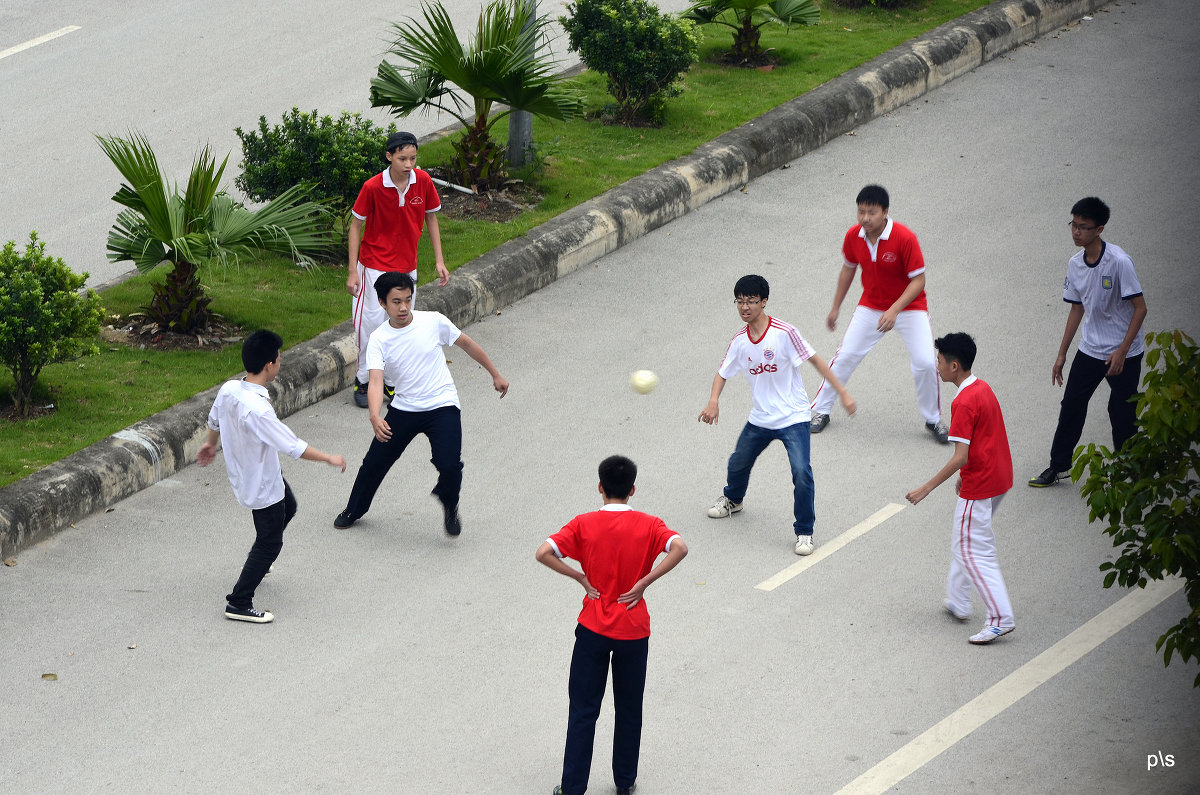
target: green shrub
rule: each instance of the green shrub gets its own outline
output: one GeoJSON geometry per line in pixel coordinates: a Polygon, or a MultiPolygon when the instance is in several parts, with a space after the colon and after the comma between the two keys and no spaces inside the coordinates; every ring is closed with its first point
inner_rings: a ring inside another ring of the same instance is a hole
{"type": "Polygon", "coordinates": [[[85,284],[88,274],[75,274],[58,258],[45,256],[45,244],[38,241],[36,232],[31,232],[24,254],[18,253],[15,242],[9,241],[0,253],[0,359],[12,375],[14,382],[13,398],[18,414],[27,416],[31,407],[32,391],[44,365],[99,353],[96,340],[104,314],[98,297],[90,288],[84,295],[78,292],[85,284]]]}
{"type": "Polygon", "coordinates": [[[242,174],[235,179],[235,185],[254,201],[268,201],[301,182],[312,187],[311,199],[326,203],[343,217],[352,206],[363,183],[384,168],[383,154],[388,134],[397,130],[393,123],[385,129],[356,113],[343,112],[337,121],[328,115],[318,117],[316,111],[304,113],[294,106],[290,113],[283,114],[281,125],[269,127],[264,115],[260,117],[257,131],[244,132],[240,127],[235,129],[243,148],[242,174]]]}
{"type": "Polygon", "coordinates": [[[569,38],[569,50],[577,52],[587,67],[607,77],[607,90],[617,101],[616,120],[624,125],[640,122],[661,123],[667,99],[681,93],[675,81],[698,61],[701,36],[693,22],[661,13],[658,8],[645,0],[578,0],[567,6],[569,15],[559,19],[569,38]]]}

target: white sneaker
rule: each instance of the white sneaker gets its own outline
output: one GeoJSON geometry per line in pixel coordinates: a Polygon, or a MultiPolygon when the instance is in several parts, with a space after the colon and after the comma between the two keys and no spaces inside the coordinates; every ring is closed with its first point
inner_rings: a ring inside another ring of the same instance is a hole
{"type": "Polygon", "coordinates": [[[954,618],[959,621],[966,621],[969,619],[970,615],[969,611],[965,613],[960,613],[953,607],[947,598],[943,603],[945,611],[954,618]]]}
{"type": "Polygon", "coordinates": [[[978,633],[969,638],[969,643],[977,645],[983,645],[988,644],[1000,637],[1013,631],[1016,627],[1009,627],[1005,628],[990,626],[986,626],[978,633]]]}
{"type": "Polygon", "coordinates": [[[802,556],[807,556],[812,554],[814,550],[813,536],[811,534],[807,535],[796,535],[795,554],[802,556]]]}
{"type": "Polygon", "coordinates": [[[742,503],[734,503],[722,494],[717,500],[711,508],[707,510],[707,515],[711,518],[724,518],[728,517],[732,514],[742,510],[742,503]]]}

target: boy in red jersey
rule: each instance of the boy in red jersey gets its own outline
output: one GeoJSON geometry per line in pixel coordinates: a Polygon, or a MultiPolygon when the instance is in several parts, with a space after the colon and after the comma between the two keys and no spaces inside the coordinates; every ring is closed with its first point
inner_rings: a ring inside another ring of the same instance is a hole
{"type": "Polygon", "coordinates": [[[577,795],[586,791],[590,773],[595,726],[601,708],[611,659],[615,713],[612,771],[619,795],[633,792],[637,777],[650,622],[643,595],[647,587],[676,566],[688,553],[685,542],[656,517],[630,509],[628,501],[635,491],[636,464],[624,456],[611,456],[599,463],[599,491],[605,505],[598,511],[579,515],[540,545],[535,559],[553,570],[579,582],[586,592],[577,627],[569,681],[570,708],[561,784],[554,789],[555,795],[577,795]],[[577,570],[562,560],[567,556],[579,562],[583,570],[577,570]],[[654,561],[665,551],[665,558],[655,566],[654,561]]]}
{"type": "Polygon", "coordinates": [[[698,420],[715,426],[719,415],[718,400],[727,380],[741,372],[751,384],[753,407],[728,463],[727,484],[722,494],[706,514],[711,518],[725,518],[741,510],[751,471],[757,458],[773,440],[779,439],[787,450],[794,488],[795,550],[796,555],[809,555],[814,551],[815,500],[814,483],[810,460],[810,412],[807,394],[800,373],[800,365],[808,360],[838,394],[848,414],[854,414],[855,402],[826,364],[792,326],[765,313],[770,286],[762,276],[748,275],[738,280],[734,288],[735,304],[741,318],[746,324],[732,339],[713,382],[710,400],[699,416],[698,420]]]}
{"type": "Polygon", "coordinates": [[[1013,467],[1002,411],[990,385],[972,375],[971,369],[976,355],[976,344],[966,333],[952,333],[936,340],[938,374],[943,381],[955,384],[959,391],[951,403],[951,424],[948,437],[956,446],[948,463],[924,485],[909,492],[905,498],[915,505],[957,471],[961,471],[955,487],[958,497],[953,526],[951,562],[944,605],[947,611],[962,622],[968,620],[971,608],[970,591],[973,584],[987,608],[987,622],[982,630],[969,638],[970,643],[980,645],[989,643],[1015,629],[1011,605],[998,564],[991,518],[1013,483],[1013,467]]]}
{"type": "Polygon", "coordinates": [[[423,227],[428,226],[440,286],[449,281],[449,273],[444,263],[436,212],[441,208],[440,198],[429,174],[416,166],[418,143],[413,133],[397,132],[388,136],[385,159],[389,167],[365,182],[354,204],[348,239],[348,276],[346,287],[352,298],[352,316],[359,356],[354,395],[355,404],[364,409],[368,406],[367,389],[369,374],[365,359],[367,343],[372,332],[387,320],[387,316],[374,298],[374,281],[384,272],[406,272],[415,284],[417,280],[417,245],[423,227]]]}
{"type": "MultiPolygon", "coordinates": [[[[859,364],[888,331],[896,330],[908,351],[920,412],[928,432],[940,443],[947,443],[947,428],[941,421],[940,394],[931,329],[925,295],[925,262],[917,239],[911,230],[888,217],[890,199],[886,190],[879,185],[867,185],[856,196],[858,224],[850,228],[844,238],[842,250],[844,265],[840,270],[832,308],[825,322],[829,330],[835,329],[841,305],[859,270],[862,274],[863,292],[840,345],[830,362],[831,371],[845,384],[859,364]]],[[[812,404],[811,433],[819,433],[829,424],[834,395],[825,382],[819,387],[812,404]]]]}

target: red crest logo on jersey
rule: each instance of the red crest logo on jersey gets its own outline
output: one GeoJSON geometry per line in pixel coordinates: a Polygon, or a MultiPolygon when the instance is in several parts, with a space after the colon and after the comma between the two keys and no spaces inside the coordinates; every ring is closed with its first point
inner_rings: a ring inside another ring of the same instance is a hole
{"type": "Polygon", "coordinates": [[[768,361],[773,360],[775,354],[774,350],[770,348],[766,348],[763,352],[763,357],[768,361]]]}
{"type": "Polygon", "coordinates": [[[883,261],[889,263],[894,263],[898,261],[898,256],[893,252],[884,252],[882,259],[883,261]]]}

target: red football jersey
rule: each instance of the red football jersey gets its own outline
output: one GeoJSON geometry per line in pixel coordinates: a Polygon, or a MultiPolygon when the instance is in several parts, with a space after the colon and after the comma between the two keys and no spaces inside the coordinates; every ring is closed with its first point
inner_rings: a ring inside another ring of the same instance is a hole
{"type": "Polygon", "coordinates": [[[396,186],[392,181],[388,169],[366,181],[360,191],[352,210],[355,217],[366,222],[359,252],[359,262],[372,270],[410,272],[417,269],[417,244],[424,225],[426,213],[439,210],[441,206],[440,198],[430,176],[422,169],[414,169],[407,186],[396,186]]]}
{"type": "MultiPolygon", "coordinates": [[[[907,288],[911,279],[925,271],[924,259],[916,235],[906,227],[889,219],[873,253],[859,224],[848,229],[843,245],[843,256],[847,265],[858,267],[861,272],[863,291],[859,304],[880,311],[887,311],[907,288]]],[[[925,291],[923,291],[907,305],[906,310],[927,310],[925,291]]]]}
{"type": "Polygon", "coordinates": [[[989,499],[1003,494],[1011,489],[1013,482],[1013,468],[1009,444],[1001,408],[990,385],[972,375],[962,383],[951,403],[951,421],[948,438],[952,442],[964,442],[969,445],[967,463],[960,471],[962,483],[959,497],[970,500],[989,499]]]}

